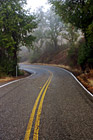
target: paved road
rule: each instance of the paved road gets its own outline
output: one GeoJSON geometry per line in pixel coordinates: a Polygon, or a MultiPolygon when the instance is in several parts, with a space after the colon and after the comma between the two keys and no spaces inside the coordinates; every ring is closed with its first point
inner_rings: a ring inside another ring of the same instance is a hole
{"type": "Polygon", "coordinates": [[[0,89],[0,140],[93,140],[93,104],[88,98],[85,94],[86,94],[86,91],[76,82],[72,76],[61,68],[47,66],[25,65],[20,65],[25,69],[35,72],[34,75],[30,76],[29,77],[1,88],[0,89]]]}

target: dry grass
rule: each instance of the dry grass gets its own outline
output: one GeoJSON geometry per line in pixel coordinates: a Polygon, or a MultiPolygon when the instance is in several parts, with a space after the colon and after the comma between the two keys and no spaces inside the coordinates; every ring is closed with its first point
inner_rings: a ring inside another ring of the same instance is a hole
{"type": "MultiPolygon", "coordinates": [[[[71,67],[63,65],[56,65],[58,66],[66,69],[72,72],[79,80],[92,94],[93,92],[93,69],[89,71],[91,72],[82,74],[80,73],[82,73],[80,69],[72,69],[71,67]]],[[[55,66],[55,65],[54,64],[54,66],[55,66]]]]}
{"type": "Polygon", "coordinates": [[[0,78],[0,82],[6,82],[14,79],[12,78],[14,77],[2,77],[4,78],[0,78]]]}
{"type": "Polygon", "coordinates": [[[93,86],[93,79],[89,78],[91,79],[88,79],[89,83],[93,86]]]}
{"type": "Polygon", "coordinates": [[[8,77],[8,76],[0,78],[0,83],[8,82],[19,79],[27,77],[29,74],[28,72],[24,71],[23,70],[23,75],[15,77],[8,77]]]}
{"type": "Polygon", "coordinates": [[[91,71],[88,73],[79,75],[78,78],[85,87],[92,93],[93,93],[93,70],[89,70],[91,71]]]}
{"type": "Polygon", "coordinates": [[[8,82],[12,81],[26,77],[24,76],[19,76],[17,77],[6,77],[0,78],[0,83],[8,82]]]}

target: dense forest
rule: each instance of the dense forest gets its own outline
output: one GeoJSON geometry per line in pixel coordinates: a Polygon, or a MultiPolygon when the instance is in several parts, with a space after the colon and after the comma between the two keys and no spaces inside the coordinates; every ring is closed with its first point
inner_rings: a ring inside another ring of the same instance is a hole
{"type": "MultiPolygon", "coordinates": [[[[49,10],[45,12],[42,7],[38,8],[36,12],[32,14],[27,10],[25,10],[26,0],[4,0],[0,1],[0,74],[3,74],[15,76],[16,72],[16,66],[18,66],[19,59],[18,56],[20,49],[21,46],[26,46],[30,52],[31,54],[31,62],[36,62],[49,63],[52,59],[55,54],[62,52],[66,52],[67,57],[63,58],[68,60],[66,64],[68,65],[68,64],[73,67],[80,67],[84,72],[87,68],[92,70],[93,66],[93,1],[91,0],[48,0],[51,5],[52,5],[50,9],[49,10]]],[[[59,62],[63,64],[63,61],[59,62]]],[[[20,71],[18,70],[18,71],[20,75],[20,71]]],[[[60,55],[64,55],[64,53],[62,54],[60,55]]]]}

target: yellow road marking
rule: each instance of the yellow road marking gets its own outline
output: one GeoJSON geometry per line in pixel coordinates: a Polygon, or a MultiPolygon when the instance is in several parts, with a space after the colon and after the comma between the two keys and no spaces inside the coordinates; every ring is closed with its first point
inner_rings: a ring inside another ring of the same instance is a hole
{"type": "Polygon", "coordinates": [[[38,108],[37,115],[35,123],[34,131],[33,140],[38,140],[39,127],[40,121],[40,117],[42,109],[42,107],[45,95],[48,88],[52,79],[52,76],[51,76],[49,81],[43,93],[40,103],[38,108]]]}
{"type": "Polygon", "coordinates": [[[30,135],[31,131],[34,118],[36,110],[38,103],[43,91],[47,84],[50,80],[50,76],[48,79],[41,90],[37,98],[35,103],[31,114],[30,117],[27,128],[24,140],[29,140],[30,135]]]}

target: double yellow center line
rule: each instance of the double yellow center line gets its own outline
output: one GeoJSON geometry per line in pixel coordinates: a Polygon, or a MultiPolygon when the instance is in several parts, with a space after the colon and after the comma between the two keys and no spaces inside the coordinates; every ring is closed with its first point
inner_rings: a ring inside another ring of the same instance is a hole
{"type": "Polygon", "coordinates": [[[33,122],[35,115],[37,107],[38,106],[37,114],[36,117],[34,129],[33,140],[38,140],[38,136],[39,130],[40,119],[42,108],[43,103],[46,92],[51,82],[53,76],[52,72],[49,71],[50,75],[48,79],[42,88],[36,100],[31,114],[30,117],[27,128],[24,140],[29,140],[30,136],[33,123],[33,122]],[[39,100],[40,100],[40,104],[39,101],[39,100]],[[37,104],[39,103],[39,105],[37,104]],[[40,99],[41,98],[41,101],[40,99]]]}

